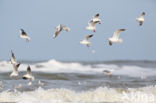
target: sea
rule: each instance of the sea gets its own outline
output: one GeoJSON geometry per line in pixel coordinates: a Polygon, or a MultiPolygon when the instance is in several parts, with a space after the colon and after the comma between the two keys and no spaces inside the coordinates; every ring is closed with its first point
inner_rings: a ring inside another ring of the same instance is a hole
{"type": "Polygon", "coordinates": [[[156,61],[131,61],[127,60],[118,61],[120,60],[114,61],[87,62],[77,61],[60,61],[53,59],[46,61],[21,61],[21,64],[19,68],[19,75],[18,79],[10,78],[10,75],[13,69],[12,64],[8,61],[0,61],[0,103],[156,103],[156,61]],[[21,76],[25,74],[28,64],[31,68],[32,74],[35,78],[31,85],[29,85],[29,80],[23,80],[21,76]],[[102,71],[107,70],[113,73],[111,77],[107,75],[102,71]]]}

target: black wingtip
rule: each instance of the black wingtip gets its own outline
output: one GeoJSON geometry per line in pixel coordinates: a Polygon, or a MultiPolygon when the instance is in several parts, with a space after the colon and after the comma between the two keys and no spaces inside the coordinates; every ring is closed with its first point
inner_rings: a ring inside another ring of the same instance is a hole
{"type": "Polygon", "coordinates": [[[127,29],[120,29],[121,31],[125,31],[127,29]]]}
{"type": "Polygon", "coordinates": [[[109,40],[109,45],[112,46],[112,42],[110,41],[109,40]]]}
{"type": "Polygon", "coordinates": [[[93,34],[90,34],[89,37],[93,37],[93,34]]]}
{"type": "Polygon", "coordinates": [[[27,80],[29,78],[23,77],[22,78],[22,79],[27,80]]]}
{"type": "Polygon", "coordinates": [[[15,66],[19,67],[20,65],[20,63],[19,63],[15,66]]]}

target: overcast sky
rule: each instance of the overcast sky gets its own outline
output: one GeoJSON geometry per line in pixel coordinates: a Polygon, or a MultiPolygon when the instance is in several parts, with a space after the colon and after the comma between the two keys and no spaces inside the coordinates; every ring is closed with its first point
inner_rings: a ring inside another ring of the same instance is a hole
{"type": "Polygon", "coordinates": [[[0,60],[10,60],[10,50],[12,49],[15,54],[16,58],[20,60],[46,60],[53,59],[67,61],[76,60],[89,61],[87,60],[94,61],[121,60],[156,60],[156,0],[0,0],[0,60]],[[112,36],[114,31],[121,28],[125,28],[127,30],[121,33],[120,37],[123,39],[123,43],[119,44],[114,44],[110,47],[108,43],[108,38],[112,36]],[[94,33],[85,29],[88,24],[88,21],[98,12],[102,21],[102,25],[98,24],[96,25],[97,31],[94,33]],[[71,32],[61,32],[59,36],[55,39],[52,38],[53,33],[55,32],[55,27],[59,24],[63,24],[71,28],[71,32]],[[81,40],[87,35],[91,33],[95,35],[89,40],[93,43],[90,48],[79,44],[80,40],[81,40]],[[31,38],[31,42],[27,43],[23,39],[19,38],[19,30],[23,28],[31,38]],[[139,25],[136,19],[143,11],[146,13],[145,17],[145,21],[141,27],[139,25]],[[91,51],[96,50],[96,52],[94,55],[91,51]]]}

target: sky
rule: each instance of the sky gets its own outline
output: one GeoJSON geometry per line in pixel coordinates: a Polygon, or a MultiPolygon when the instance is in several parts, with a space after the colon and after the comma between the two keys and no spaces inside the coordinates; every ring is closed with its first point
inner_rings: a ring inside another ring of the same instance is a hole
{"type": "Polygon", "coordinates": [[[10,60],[10,52],[12,49],[15,55],[18,60],[23,60],[40,61],[53,59],[65,61],[99,61],[122,60],[156,60],[156,20],[156,0],[0,0],[0,60],[10,60]],[[121,28],[125,28],[127,30],[121,33],[120,38],[124,39],[122,44],[114,44],[109,47],[108,38],[112,36],[114,31],[121,28]],[[88,21],[97,13],[101,14],[100,15],[101,23],[96,25],[96,32],[89,31],[84,28],[88,25],[88,21]],[[70,27],[71,31],[67,32],[64,31],[60,33],[57,38],[53,39],[53,33],[55,32],[55,28],[58,24],[62,24],[70,27]],[[95,35],[89,40],[92,42],[91,47],[88,48],[84,45],[80,45],[80,40],[81,42],[87,34],[91,34],[95,35]],[[19,38],[20,33],[19,30],[23,28],[31,39],[28,44],[24,39],[19,38]],[[140,16],[142,12],[146,13],[145,17],[145,21],[141,27],[135,19],[140,16]],[[92,50],[96,50],[96,53],[92,54],[92,50]]]}

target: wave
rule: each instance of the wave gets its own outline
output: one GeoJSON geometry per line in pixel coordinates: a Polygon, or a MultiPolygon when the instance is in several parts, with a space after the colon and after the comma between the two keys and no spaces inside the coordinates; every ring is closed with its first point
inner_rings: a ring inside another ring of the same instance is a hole
{"type": "MultiPolygon", "coordinates": [[[[111,71],[113,75],[121,75],[133,77],[137,77],[146,76],[144,77],[151,76],[155,76],[156,74],[156,69],[154,68],[146,67],[142,67],[134,65],[119,65],[115,64],[99,63],[87,63],[87,64],[79,62],[63,62],[57,61],[54,59],[53,59],[46,62],[34,63],[31,64],[32,71],[35,72],[55,73],[90,73],[88,74],[94,73],[92,74],[98,73],[102,73],[103,70],[107,70],[111,71]]],[[[0,72],[11,72],[12,70],[12,66],[9,62],[5,61],[1,61],[0,64],[0,72]]],[[[29,64],[23,64],[19,66],[19,71],[26,71],[27,65],[29,64]]]]}
{"type": "Polygon", "coordinates": [[[60,89],[51,89],[45,90],[41,88],[38,88],[38,89],[34,91],[24,92],[20,92],[16,91],[12,92],[4,91],[0,93],[0,102],[8,102],[27,103],[155,103],[156,101],[156,86],[148,86],[150,87],[135,88],[123,89],[117,88],[119,89],[115,88],[100,87],[94,90],[83,91],[81,92],[76,92],[72,90],[62,88],[60,89]]]}

